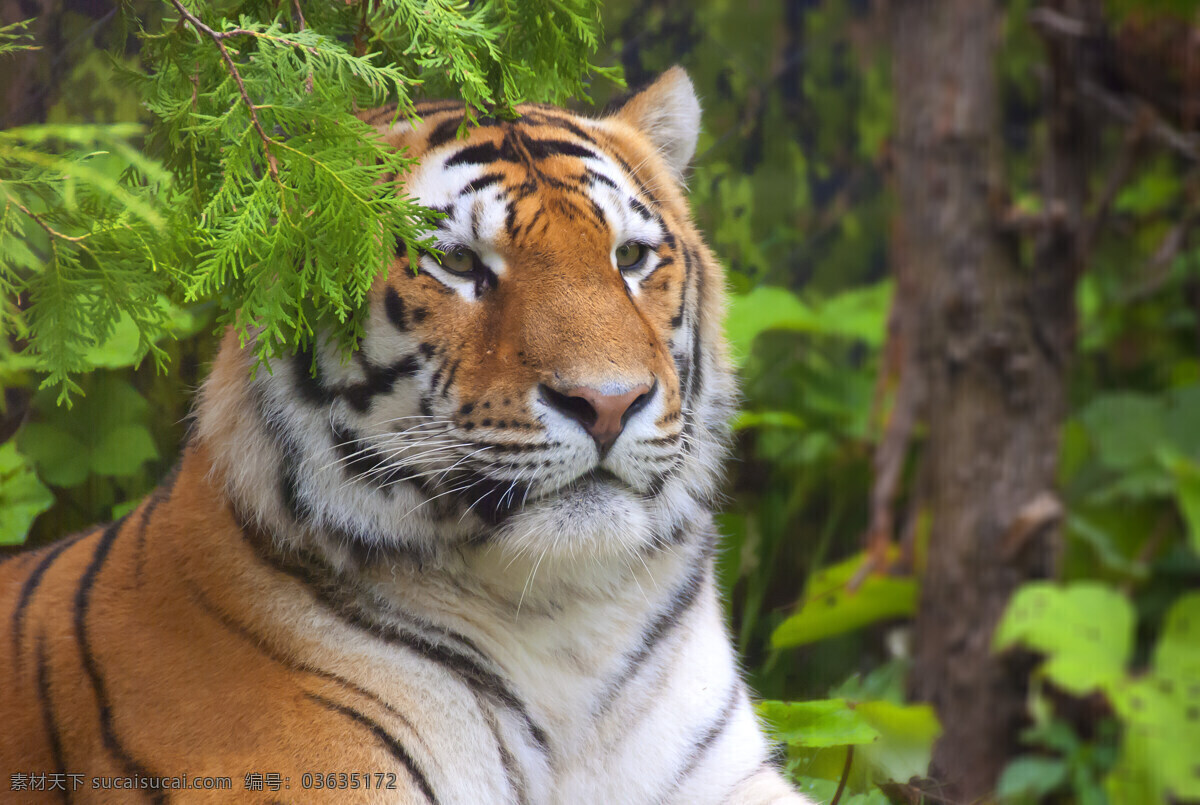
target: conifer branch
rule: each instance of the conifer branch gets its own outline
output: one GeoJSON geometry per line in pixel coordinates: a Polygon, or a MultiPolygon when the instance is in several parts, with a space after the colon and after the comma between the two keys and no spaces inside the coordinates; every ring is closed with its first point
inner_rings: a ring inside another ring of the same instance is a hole
{"type": "Polygon", "coordinates": [[[48,224],[37,214],[22,204],[10,198],[7,203],[11,204],[27,217],[32,220],[41,228],[53,239],[61,240],[73,243],[80,243],[88,238],[91,235],[75,236],[70,236],[56,230],[48,224]]]}
{"type": "Polygon", "coordinates": [[[172,4],[196,31],[211,38],[218,48],[230,74],[237,86],[241,97],[248,111],[252,123],[262,141],[269,171],[276,183],[280,183],[278,163],[270,148],[275,141],[267,135],[257,115],[256,108],[247,91],[241,75],[222,40],[232,36],[253,33],[242,29],[220,32],[214,30],[188,11],[179,0],[171,0],[172,4]]]}

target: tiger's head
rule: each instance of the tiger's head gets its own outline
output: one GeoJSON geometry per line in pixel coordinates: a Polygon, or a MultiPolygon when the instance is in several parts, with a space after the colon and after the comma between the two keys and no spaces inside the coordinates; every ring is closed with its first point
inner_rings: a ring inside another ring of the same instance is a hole
{"type": "Polygon", "coordinates": [[[441,255],[426,253],[411,267],[404,244],[372,290],[365,336],[353,361],[343,362],[332,349],[297,356],[248,381],[249,356],[229,335],[198,409],[199,429],[235,503],[277,531],[300,531],[346,562],[400,554],[433,561],[448,549],[486,543],[521,552],[603,555],[655,549],[679,540],[687,522],[703,514],[715,488],[734,388],[719,331],[724,288],[721,271],[692,224],[681,180],[695,149],[700,111],[691,81],[675,67],[608,116],[595,120],[543,105],[521,105],[516,121],[488,121],[459,139],[462,103],[426,103],[416,126],[381,112],[374,121],[387,141],[419,161],[404,181],[406,192],[443,215],[431,234],[441,255]]]}

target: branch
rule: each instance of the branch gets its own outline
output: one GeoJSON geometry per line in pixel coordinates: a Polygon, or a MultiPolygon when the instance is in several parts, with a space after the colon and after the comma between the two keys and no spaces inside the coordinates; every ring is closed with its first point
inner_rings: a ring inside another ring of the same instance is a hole
{"type": "Polygon", "coordinates": [[[179,0],[169,0],[196,31],[210,37],[218,48],[226,64],[230,76],[234,79],[252,122],[263,144],[270,174],[276,182],[280,184],[278,163],[270,148],[275,141],[267,135],[258,118],[255,105],[249,96],[237,67],[224,44],[223,40],[232,36],[256,33],[242,29],[223,32],[216,31],[205,24],[186,9],[179,0]]]}
{"type": "Polygon", "coordinates": [[[1149,121],[1148,117],[1142,115],[1132,129],[1127,132],[1121,153],[1106,182],[1094,212],[1086,221],[1079,236],[1078,249],[1081,265],[1088,265],[1091,252],[1109,215],[1112,205],[1120,191],[1128,182],[1138,161],[1149,121]]]}
{"type": "Polygon", "coordinates": [[[10,197],[8,203],[14,206],[25,215],[32,220],[40,227],[52,238],[74,243],[80,243],[90,237],[92,233],[79,236],[70,236],[56,230],[44,221],[40,216],[10,197]]]}
{"type": "Polygon", "coordinates": [[[1056,10],[1043,6],[1030,11],[1027,16],[1028,20],[1032,26],[1047,34],[1071,38],[1086,38],[1091,32],[1088,25],[1085,21],[1077,19],[1056,10]]]}
{"type": "Polygon", "coordinates": [[[1119,304],[1130,304],[1154,295],[1169,283],[1173,273],[1173,264],[1176,257],[1186,249],[1193,229],[1200,225],[1200,213],[1195,202],[1196,196],[1200,191],[1200,167],[1190,173],[1185,185],[1186,211],[1160,241],[1153,254],[1137,273],[1144,280],[1121,295],[1119,304]]]}
{"type": "Polygon", "coordinates": [[[1093,81],[1085,79],[1080,82],[1080,89],[1083,96],[1107,113],[1127,124],[1138,125],[1141,119],[1147,119],[1146,128],[1147,132],[1162,144],[1194,162],[1200,162],[1200,140],[1195,136],[1184,133],[1172,126],[1149,108],[1129,101],[1112,93],[1093,81]]]}

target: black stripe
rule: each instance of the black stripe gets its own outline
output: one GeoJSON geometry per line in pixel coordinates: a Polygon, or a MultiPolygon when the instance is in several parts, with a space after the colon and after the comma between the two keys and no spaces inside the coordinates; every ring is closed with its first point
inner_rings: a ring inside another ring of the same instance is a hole
{"type": "MultiPolygon", "coordinates": [[[[129,754],[116,732],[107,688],[98,663],[92,651],[87,626],[87,617],[92,589],[125,520],[124,517],[108,527],[97,544],[93,557],[85,571],[76,592],[74,604],[74,627],[84,669],[97,700],[99,726],[105,747],[121,764],[128,774],[139,776],[155,776],[129,754]]],[[[154,803],[165,803],[167,795],[160,789],[150,789],[145,792],[154,803]]]]}
{"type": "Polygon", "coordinates": [[[402,298],[394,288],[388,287],[385,292],[384,301],[385,313],[388,319],[399,332],[406,332],[409,328],[405,315],[405,304],[402,298]]]}
{"type": "Polygon", "coordinates": [[[618,186],[615,181],[606,175],[591,168],[587,168],[585,175],[590,181],[592,185],[598,184],[602,184],[614,190],[618,190],[618,186]]]}
{"type": "Polygon", "coordinates": [[[514,791],[514,801],[522,805],[527,802],[527,782],[519,763],[503,739],[495,714],[481,703],[477,704],[497,745],[501,764],[509,786],[514,791]]]}
{"type": "Polygon", "coordinates": [[[421,368],[415,356],[409,355],[385,367],[381,367],[369,362],[363,363],[367,376],[365,382],[347,386],[339,390],[340,394],[354,410],[361,414],[368,410],[374,397],[391,392],[395,384],[400,378],[411,376],[421,368]]]}
{"type": "MultiPolygon", "coordinates": [[[[410,561],[419,566],[429,558],[430,546],[405,542],[384,543],[369,534],[353,532],[325,522],[313,522],[313,510],[300,492],[299,472],[303,457],[302,451],[290,434],[283,414],[276,409],[269,409],[260,386],[256,385],[251,387],[254,407],[266,433],[271,437],[279,454],[279,491],[281,502],[294,522],[325,532],[338,546],[352,552],[362,568],[373,559],[410,561]]],[[[422,492],[429,493],[422,481],[419,485],[422,492]]]]}
{"type": "Polygon", "coordinates": [[[426,149],[431,150],[441,146],[456,138],[459,129],[463,121],[463,116],[452,116],[441,122],[436,125],[430,134],[426,144],[426,149]]]}
{"type": "Polygon", "coordinates": [[[427,800],[435,805],[438,801],[427,778],[406,748],[402,745],[380,725],[372,719],[358,711],[310,692],[306,694],[308,698],[333,711],[340,713],[368,729],[392,756],[404,766],[427,800]]]}
{"type": "Polygon", "coordinates": [[[498,161],[516,161],[511,153],[505,153],[511,149],[503,150],[492,143],[483,143],[472,146],[465,147],[447,160],[443,166],[447,168],[462,164],[486,164],[498,161]]]}
{"type": "Polygon", "coordinates": [[[440,100],[421,101],[414,105],[414,113],[422,117],[428,116],[433,114],[455,110],[462,110],[464,106],[463,102],[459,101],[440,100]]]}
{"type": "Polygon", "coordinates": [[[569,118],[553,113],[561,110],[548,108],[544,111],[536,113],[528,113],[522,118],[522,122],[537,127],[545,127],[560,128],[570,132],[580,139],[592,145],[598,145],[595,138],[569,118]]]}
{"type": "Polygon", "coordinates": [[[241,638],[269,660],[291,671],[313,675],[337,685],[368,700],[398,719],[420,740],[420,735],[406,715],[371,691],[340,675],[289,657],[272,649],[266,639],[213,603],[194,582],[189,581],[186,586],[197,607],[215,620],[225,629],[241,638]]]}
{"type": "Polygon", "coordinates": [[[18,668],[20,667],[21,647],[25,622],[25,613],[33,597],[45,574],[60,554],[84,537],[96,532],[92,530],[67,537],[48,549],[45,555],[27,578],[22,587],[12,618],[13,646],[13,654],[18,668]]]}
{"type": "Polygon", "coordinates": [[[443,399],[447,397],[454,381],[458,370],[461,363],[461,359],[456,359],[452,365],[442,388],[441,395],[443,399]]]}
{"type": "MultiPolygon", "coordinates": [[[[639,285],[645,285],[658,271],[664,267],[674,264],[674,256],[668,255],[661,257],[651,270],[640,279],[639,285]]],[[[677,327],[678,325],[674,324],[674,319],[672,319],[672,326],[677,327]]]]}
{"type": "Polygon", "coordinates": [[[295,387],[302,399],[309,404],[316,406],[324,406],[332,402],[335,392],[324,385],[320,377],[320,368],[311,348],[304,348],[295,353],[292,360],[295,387]]]}
{"type": "MultiPolygon", "coordinates": [[[[67,770],[60,734],[54,710],[50,687],[49,670],[46,659],[45,634],[38,637],[36,655],[37,677],[37,687],[43,722],[50,741],[55,771],[58,775],[65,777],[67,770]]],[[[68,803],[72,801],[71,790],[65,787],[61,791],[62,801],[68,803]]]]}
{"type": "Polygon", "coordinates": [[[697,738],[693,743],[688,755],[687,760],[675,777],[672,791],[676,791],[682,783],[698,766],[703,759],[708,750],[729,724],[741,694],[740,683],[735,682],[722,709],[714,720],[697,738]]]}
{"type": "Polygon", "coordinates": [[[407,479],[413,474],[409,468],[392,462],[362,439],[357,431],[335,422],[331,426],[331,437],[342,467],[352,479],[369,485],[379,491],[390,494],[392,484],[407,479]]]}
{"type": "Polygon", "coordinates": [[[679,623],[680,619],[695,603],[703,586],[707,570],[706,564],[697,564],[678,587],[673,590],[667,602],[643,632],[637,648],[628,655],[620,672],[615,679],[609,682],[599,700],[597,715],[602,715],[612,706],[624,686],[637,675],[641,668],[658,646],[679,623]]]}
{"type": "Polygon", "coordinates": [[[531,157],[536,160],[540,160],[555,156],[565,156],[579,158],[598,158],[596,152],[579,144],[564,140],[526,138],[524,144],[531,157]]]}
{"type": "Polygon", "coordinates": [[[647,221],[659,221],[661,224],[661,220],[654,214],[641,202],[635,198],[629,198],[627,200],[631,209],[638,213],[640,217],[647,221]]]}
{"type": "Polygon", "coordinates": [[[489,172],[484,174],[466,185],[454,197],[458,197],[470,192],[471,193],[480,191],[505,180],[504,174],[493,172],[489,172]]]}
{"type": "Polygon", "coordinates": [[[135,545],[135,580],[140,586],[144,565],[146,536],[151,517],[154,512],[160,504],[169,500],[180,472],[182,464],[182,460],[173,467],[168,475],[145,503],[145,507],[140,518],[138,532],[135,545]]]}
{"type": "Polygon", "coordinates": [[[543,753],[549,754],[548,740],[544,730],[533,721],[526,706],[498,673],[486,667],[487,656],[465,636],[427,622],[402,628],[372,619],[359,603],[350,598],[352,592],[320,558],[300,551],[291,550],[285,555],[272,551],[270,537],[239,518],[243,537],[260,560],[303,583],[318,602],[350,625],[385,642],[403,647],[451,672],[469,688],[500,703],[517,714],[543,753]],[[437,642],[436,637],[456,643],[457,648],[437,642]]]}

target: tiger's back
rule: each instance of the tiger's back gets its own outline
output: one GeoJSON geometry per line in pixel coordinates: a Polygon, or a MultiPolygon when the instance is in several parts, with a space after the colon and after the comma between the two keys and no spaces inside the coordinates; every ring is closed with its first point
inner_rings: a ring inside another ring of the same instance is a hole
{"type": "Polygon", "coordinates": [[[433,234],[444,256],[425,254],[414,272],[400,243],[394,266],[373,288],[365,338],[349,364],[323,345],[250,378],[248,353],[228,334],[197,408],[197,425],[175,476],[123,520],[0,564],[0,595],[9,614],[0,647],[11,684],[1,688],[0,764],[13,772],[85,776],[74,791],[41,793],[46,801],[570,803],[801,802],[772,766],[724,627],[712,570],[715,535],[710,512],[734,389],[721,339],[722,273],[691,223],[679,182],[695,147],[699,110],[687,75],[675,68],[608,118],[592,121],[549,107],[527,106],[518,121],[490,123],[457,140],[462,105],[427,105],[417,127],[375,118],[385,139],[420,158],[405,190],[445,215],[433,234]],[[106,790],[105,780],[134,781],[137,789],[106,790]]]}

